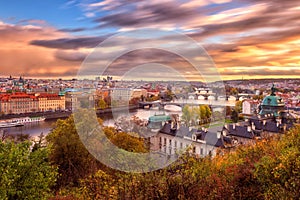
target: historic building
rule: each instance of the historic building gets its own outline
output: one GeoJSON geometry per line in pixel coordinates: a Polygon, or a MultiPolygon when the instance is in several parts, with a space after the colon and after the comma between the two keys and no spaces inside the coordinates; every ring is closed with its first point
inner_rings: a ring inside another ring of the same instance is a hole
{"type": "Polygon", "coordinates": [[[0,94],[0,112],[3,114],[18,114],[22,113],[39,112],[51,111],[64,110],[65,108],[65,97],[57,94],[50,94],[46,93],[40,94],[39,93],[35,94],[30,94],[19,92],[21,93],[10,93],[0,94]]]}
{"type": "Polygon", "coordinates": [[[277,96],[276,95],[275,93],[276,89],[273,84],[271,89],[271,93],[270,95],[265,97],[262,102],[260,106],[260,110],[259,115],[263,116],[268,115],[272,115],[276,117],[279,117],[280,113],[280,111],[284,110],[284,102],[283,102],[281,97],[277,96]]]}
{"type": "Polygon", "coordinates": [[[242,113],[246,115],[252,115],[257,113],[258,112],[259,104],[259,100],[247,99],[243,101],[242,104],[242,113]]]}
{"type": "Polygon", "coordinates": [[[217,131],[209,130],[205,128],[201,129],[190,128],[186,126],[180,126],[172,121],[168,121],[170,122],[165,123],[162,129],[155,135],[150,138],[151,145],[151,150],[167,155],[172,156],[177,156],[180,152],[185,151],[189,148],[189,152],[194,154],[200,157],[204,157],[208,155],[215,156],[217,153],[218,148],[229,149],[233,147],[237,142],[229,137],[222,135],[221,131],[217,131]]]}
{"type": "Polygon", "coordinates": [[[16,114],[25,113],[34,112],[38,111],[38,100],[34,95],[30,94],[22,93],[17,93],[9,94],[5,93],[7,94],[1,94],[0,97],[1,104],[0,107],[0,112],[3,114],[16,114]]]}
{"type": "Polygon", "coordinates": [[[36,94],[36,96],[38,100],[38,111],[43,112],[48,111],[52,111],[65,110],[65,96],[61,96],[57,94],[42,93],[40,94],[36,94]]]}

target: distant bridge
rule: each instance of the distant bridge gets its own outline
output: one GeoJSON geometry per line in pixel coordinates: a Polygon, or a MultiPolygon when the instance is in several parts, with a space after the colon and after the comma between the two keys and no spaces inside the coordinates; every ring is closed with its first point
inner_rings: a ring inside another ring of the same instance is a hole
{"type": "Polygon", "coordinates": [[[188,99],[184,99],[182,100],[177,100],[169,102],[153,101],[155,102],[139,102],[139,107],[142,108],[155,106],[162,107],[166,105],[174,105],[178,106],[183,107],[186,105],[193,106],[205,105],[216,106],[235,106],[236,101],[217,100],[202,100],[188,99]]]}

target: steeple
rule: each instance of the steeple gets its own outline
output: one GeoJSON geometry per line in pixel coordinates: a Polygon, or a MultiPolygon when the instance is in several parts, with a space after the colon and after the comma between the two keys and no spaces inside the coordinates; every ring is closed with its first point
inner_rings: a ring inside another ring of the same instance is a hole
{"type": "Polygon", "coordinates": [[[271,88],[271,96],[276,96],[275,91],[278,89],[276,88],[275,87],[274,82],[271,88]]]}

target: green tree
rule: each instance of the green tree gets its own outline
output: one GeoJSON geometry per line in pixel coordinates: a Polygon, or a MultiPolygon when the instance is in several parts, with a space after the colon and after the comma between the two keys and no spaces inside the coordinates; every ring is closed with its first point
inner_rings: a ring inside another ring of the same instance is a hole
{"type": "Polygon", "coordinates": [[[182,110],[182,117],[181,117],[183,121],[184,121],[186,125],[190,125],[191,121],[193,117],[193,113],[191,108],[187,105],[185,105],[182,110]]]}
{"type": "Polygon", "coordinates": [[[57,120],[56,124],[56,128],[52,130],[52,132],[45,137],[51,150],[50,156],[49,157],[52,164],[58,167],[58,171],[60,175],[57,181],[57,189],[69,185],[78,185],[79,179],[85,177],[91,173],[96,171],[97,161],[89,153],[85,147],[82,143],[76,130],[73,118],[72,116],[64,120],[57,120]]]}
{"type": "MultiPolygon", "coordinates": [[[[96,131],[92,133],[89,132],[95,128],[91,120],[91,112],[84,110],[74,115],[77,115],[76,127],[72,116],[64,120],[57,120],[56,127],[46,138],[51,150],[50,159],[52,163],[58,167],[58,171],[60,175],[57,182],[57,190],[66,186],[79,186],[80,180],[85,178],[93,174],[100,169],[103,170],[109,170],[95,158],[90,154],[82,142],[88,139],[88,145],[94,145],[89,147],[96,153],[99,151],[105,151],[105,144],[100,143],[104,136],[109,139],[115,145],[129,152],[146,152],[143,139],[133,136],[123,132],[118,132],[114,127],[102,127],[103,132],[105,135],[99,135],[96,131]],[[77,132],[78,128],[82,134],[83,131],[88,133],[85,135],[78,135],[77,132]],[[82,121],[78,118],[82,118],[82,121]]],[[[117,160],[116,154],[109,158],[117,160]]],[[[98,119],[99,125],[102,126],[102,120],[98,119]]]]}
{"type": "Polygon", "coordinates": [[[33,152],[30,151],[31,142],[27,141],[16,144],[10,141],[6,141],[4,142],[0,142],[0,169],[1,173],[0,180],[0,199],[6,199],[10,200],[17,199],[48,199],[51,195],[51,188],[55,183],[57,175],[57,170],[55,167],[51,166],[47,159],[49,152],[48,148],[41,148],[37,149],[33,152]]]}
{"type": "Polygon", "coordinates": [[[242,101],[237,101],[235,104],[235,108],[234,109],[239,113],[243,112],[242,111],[242,101]]]}
{"type": "Polygon", "coordinates": [[[231,113],[231,120],[235,123],[237,123],[239,119],[238,114],[238,112],[234,109],[231,113]]]}

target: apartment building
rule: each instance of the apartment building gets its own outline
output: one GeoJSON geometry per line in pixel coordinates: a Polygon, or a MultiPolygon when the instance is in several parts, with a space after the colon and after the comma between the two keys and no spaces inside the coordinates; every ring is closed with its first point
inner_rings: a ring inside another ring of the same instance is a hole
{"type": "Polygon", "coordinates": [[[50,111],[65,110],[65,96],[61,96],[57,94],[42,93],[40,94],[36,94],[36,98],[38,99],[38,110],[41,112],[50,111]]]}
{"type": "Polygon", "coordinates": [[[57,94],[50,94],[46,93],[38,94],[40,93],[35,94],[31,94],[23,93],[19,92],[21,93],[11,93],[0,94],[0,110],[1,114],[19,114],[21,113],[40,112],[62,110],[66,109],[65,108],[65,97],[57,94]]]}
{"type": "Polygon", "coordinates": [[[16,93],[12,94],[1,94],[0,97],[1,106],[0,107],[0,112],[3,114],[16,114],[25,113],[34,112],[38,111],[38,100],[34,95],[23,93],[16,93]]]}

